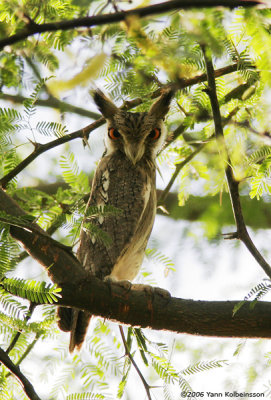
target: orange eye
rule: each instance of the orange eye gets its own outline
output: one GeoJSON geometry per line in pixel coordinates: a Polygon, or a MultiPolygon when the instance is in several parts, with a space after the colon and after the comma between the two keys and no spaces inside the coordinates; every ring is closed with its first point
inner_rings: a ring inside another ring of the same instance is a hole
{"type": "Polygon", "coordinates": [[[149,137],[154,140],[160,139],[159,138],[161,134],[161,130],[157,128],[154,129],[150,132],[149,137]]]}
{"type": "Polygon", "coordinates": [[[108,132],[108,136],[113,140],[115,140],[119,138],[120,136],[120,134],[117,129],[113,128],[109,128],[108,132]]]}

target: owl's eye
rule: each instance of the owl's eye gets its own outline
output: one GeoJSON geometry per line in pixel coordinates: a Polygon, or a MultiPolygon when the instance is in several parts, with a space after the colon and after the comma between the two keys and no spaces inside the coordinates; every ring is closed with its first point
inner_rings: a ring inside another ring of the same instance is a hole
{"type": "Polygon", "coordinates": [[[108,132],[108,136],[113,140],[115,140],[119,138],[120,136],[120,134],[117,129],[113,128],[109,128],[108,132]]]}
{"type": "Polygon", "coordinates": [[[149,137],[154,140],[160,139],[159,138],[161,134],[161,130],[157,128],[154,129],[150,132],[149,137]]]}

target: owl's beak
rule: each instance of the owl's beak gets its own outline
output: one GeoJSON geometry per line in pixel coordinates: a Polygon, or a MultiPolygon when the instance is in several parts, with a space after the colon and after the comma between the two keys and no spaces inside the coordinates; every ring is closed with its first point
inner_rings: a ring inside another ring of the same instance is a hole
{"type": "Polygon", "coordinates": [[[125,146],[125,151],[126,155],[134,165],[139,161],[140,161],[144,153],[144,145],[140,144],[142,143],[136,144],[132,143],[134,144],[128,143],[130,144],[125,146]]]}

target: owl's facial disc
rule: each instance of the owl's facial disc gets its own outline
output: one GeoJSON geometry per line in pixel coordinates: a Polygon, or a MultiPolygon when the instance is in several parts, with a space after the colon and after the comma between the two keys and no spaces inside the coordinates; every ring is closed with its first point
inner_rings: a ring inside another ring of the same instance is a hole
{"type": "Polygon", "coordinates": [[[128,157],[133,164],[134,165],[139,161],[140,161],[143,156],[145,151],[145,147],[144,143],[140,142],[135,144],[133,143],[126,143],[124,148],[126,156],[128,157]]]}
{"type": "Polygon", "coordinates": [[[110,127],[110,122],[108,125],[108,133],[106,143],[107,141],[107,148],[112,149],[117,148],[123,152],[124,152],[127,157],[132,163],[134,165],[139,161],[140,161],[144,154],[145,150],[145,144],[143,138],[139,139],[139,138],[135,136],[133,141],[131,134],[125,135],[122,131],[122,135],[116,128],[110,127]]]}
{"type": "Polygon", "coordinates": [[[142,159],[150,160],[154,161],[166,138],[166,131],[162,120],[158,120],[152,116],[150,116],[146,113],[132,113],[120,111],[110,119],[107,120],[107,133],[105,136],[105,143],[108,155],[117,150],[122,152],[130,160],[133,165],[137,164],[142,159]]]}

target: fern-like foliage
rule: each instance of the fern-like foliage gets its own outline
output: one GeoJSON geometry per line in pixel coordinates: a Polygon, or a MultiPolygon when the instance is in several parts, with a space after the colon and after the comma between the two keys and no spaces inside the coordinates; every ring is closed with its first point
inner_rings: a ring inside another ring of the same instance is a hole
{"type": "Polygon", "coordinates": [[[254,301],[258,301],[259,300],[269,292],[271,288],[271,280],[267,278],[264,278],[262,282],[252,288],[249,293],[245,296],[244,300],[246,301],[250,300],[254,298],[254,301]]]}
{"type": "Polygon", "coordinates": [[[57,285],[53,285],[45,282],[37,282],[33,280],[27,280],[16,278],[3,278],[0,284],[6,291],[14,295],[31,301],[35,303],[48,303],[52,304],[58,301],[59,296],[60,297],[61,288],[57,287],[57,285]]]}
{"type": "Polygon", "coordinates": [[[259,164],[265,160],[265,159],[271,155],[271,146],[265,145],[263,146],[262,146],[251,154],[248,158],[248,161],[249,165],[255,164],[259,164]]]}
{"type": "Polygon", "coordinates": [[[128,379],[132,364],[130,359],[127,356],[126,358],[123,367],[122,377],[120,382],[119,383],[118,387],[117,398],[122,398],[125,392],[126,387],[128,382],[128,379]]]}
{"type": "Polygon", "coordinates": [[[263,161],[258,170],[256,174],[251,179],[251,186],[250,197],[252,198],[256,197],[258,200],[264,194],[271,194],[271,183],[270,179],[271,169],[271,157],[268,157],[263,161]]]}
{"type": "Polygon", "coordinates": [[[101,400],[106,399],[110,400],[114,398],[110,397],[105,397],[104,395],[90,392],[86,393],[77,393],[71,394],[66,397],[66,400],[101,400]]]}
{"type": "Polygon", "coordinates": [[[107,247],[112,243],[112,237],[106,232],[105,232],[95,224],[93,224],[89,222],[88,222],[84,224],[84,229],[89,233],[90,237],[102,243],[107,247]]]}
{"type": "Polygon", "coordinates": [[[15,330],[16,332],[29,331],[29,328],[25,322],[19,318],[14,318],[12,315],[12,317],[2,312],[0,312],[0,326],[3,325],[11,332],[12,332],[15,330]]]}
{"type": "Polygon", "coordinates": [[[68,156],[62,156],[60,160],[60,165],[63,171],[63,177],[64,179],[70,186],[75,192],[84,193],[88,192],[89,190],[89,185],[88,178],[85,173],[81,171],[79,174],[79,169],[74,156],[71,152],[68,156]]]}
{"type": "Polygon", "coordinates": [[[211,369],[224,367],[224,366],[228,365],[228,362],[225,360],[210,360],[212,361],[204,362],[201,361],[188,367],[181,371],[181,374],[185,376],[186,375],[192,375],[196,373],[203,372],[211,369]]]}
{"type": "Polygon", "coordinates": [[[17,243],[11,238],[9,234],[9,230],[5,227],[3,227],[0,230],[0,257],[1,261],[0,266],[0,277],[3,277],[8,271],[12,271],[16,266],[18,261],[19,249],[18,243],[17,243]]]}
{"type": "Polygon", "coordinates": [[[166,275],[170,272],[168,271],[175,271],[174,264],[172,260],[170,258],[163,254],[159,251],[155,249],[151,249],[149,248],[145,250],[146,257],[153,261],[159,263],[164,266],[165,271],[165,275],[166,275]]]}
{"type": "Polygon", "coordinates": [[[43,135],[48,136],[52,136],[61,137],[65,135],[68,132],[66,127],[59,123],[54,122],[40,121],[39,121],[36,126],[36,130],[43,135]]]}
{"type": "Polygon", "coordinates": [[[174,367],[170,364],[168,360],[157,355],[153,354],[151,354],[152,360],[152,365],[154,369],[157,374],[165,383],[166,384],[173,384],[179,381],[179,376],[177,372],[174,367]]]}
{"type": "Polygon", "coordinates": [[[25,228],[31,229],[31,227],[30,223],[33,222],[34,218],[34,217],[30,215],[15,216],[5,213],[7,212],[1,211],[0,212],[0,223],[25,228]]]}
{"type": "Polygon", "coordinates": [[[100,387],[100,393],[104,395],[105,391],[108,394],[110,387],[108,383],[108,376],[120,377],[122,368],[123,361],[119,359],[119,354],[118,350],[119,344],[112,335],[112,333],[106,324],[99,322],[96,326],[93,334],[88,343],[90,352],[95,362],[87,363],[81,369],[80,376],[84,383],[84,388],[93,390],[94,387],[100,387]]]}
{"type": "Polygon", "coordinates": [[[263,298],[271,289],[271,280],[268,278],[264,278],[263,281],[253,287],[249,292],[244,298],[245,299],[237,303],[234,307],[233,311],[233,315],[235,315],[241,307],[249,301],[251,306],[249,307],[254,308],[257,302],[263,298]]]}
{"type": "Polygon", "coordinates": [[[182,377],[180,377],[179,382],[179,386],[181,390],[182,394],[185,393],[190,393],[194,392],[194,391],[187,381],[187,380],[182,377]]]}
{"type": "Polygon", "coordinates": [[[33,117],[36,112],[36,102],[38,98],[38,96],[41,91],[46,84],[47,80],[51,78],[50,77],[48,78],[44,78],[37,81],[35,86],[29,98],[24,101],[24,111],[25,117],[24,119],[26,123],[29,123],[31,117],[33,117]]]}
{"type": "Polygon", "coordinates": [[[11,144],[10,135],[15,131],[19,129],[20,129],[20,125],[18,124],[22,119],[22,115],[17,110],[8,108],[0,108],[0,148],[4,148],[9,145],[11,144]]]}
{"type": "Polygon", "coordinates": [[[0,287],[0,304],[4,311],[15,318],[19,319],[24,319],[28,310],[28,308],[3,289],[3,287],[0,287]]]}
{"type": "MultiPolygon", "coordinates": [[[[31,143],[49,141],[51,137],[60,137],[67,134],[68,120],[62,110],[53,121],[45,112],[40,116],[37,99],[47,100],[50,106],[57,103],[47,86],[48,79],[40,76],[60,71],[65,80],[75,70],[83,70],[90,53],[100,52],[102,46],[108,54],[108,59],[98,79],[90,84],[104,87],[118,104],[139,97],[141,103],[134,111],[147,111],[153,100],[153,92],[171,82],[183,87],[188,81],[190,86],[178,91],[166,122],[175,139],[159,156],[160,169],[174,172],[176,165],[188,158],[202,143],[206,144],[196,156],[182,168],[172,190],[178,190],[179,205],[184,206],[190,195],[195,193],[205,196],[227,191],[225,183],[225,163],[214,142],[214,125],[206,83],[197,80],[205,71],[202,44],[211,53],[215,69],[235,65],[238,71],[215,78],[227,148],[236,179],[241,182],[249,182],[251,186],[250,197],[270,196],[271,155],[267,140],[270,127],[267,96],[270,86],[271,57],[270,10],[237,8],[231,11],[213,8],[184,10],[163,16],[140,19],[136,15],[120,24],[99,25],[95,27],[53,31],[27,37],[23,42],[5,47],[0,55],[0,71],[1,101],[12,92],[16,101],[20,101],[21,96],[30,93],[19,111],[7,105],[0,109],[0,175],[6,175],[33,150],[31,143]]],[[[113,241],[96,224],[97,219],[109,218],[122,211],[107,207],[90,207],[85,215],[85,197],[90,191],[89,176],[81,172],[72,153],[67,153],[65,147],[59,160],[66,186],[50,194],[25,186],[29,182],[34,185],[49,177],[56,181],[55,166],[59,161],[48,156],[48,172],[43,176],[29,166],[19,174],[18,187],[16,177],[7,187],[8,192],[30,216],[20,218],[0,213],[0,322],[1,342],[5,347],[14,340],[18,340],[11,352],[12,359],[21,362],[36,340],[42,340],[47,334],[54,338],[54,308],[50,305],[56,302],[60,294],[59,289],[44,283],[9,277],[16,276],[21,249],[9,235],[10,226],[15,225],[29,230],[33,221],[65,243],[75,244],[84,218],[86,222],[85,227],[94,239],[109,245],[113,241]],[[33,302],[44,303],[42,321],[28,320],[26,302],[20,296],[33,302]]],[[[47,371],[54,370],[55,382],[49,396],[56,399],[122,398],[129,392],[129,382],[133,366],[118,338],[114,326],[100,321],[96,325],[91,339],[87,339],[87,354],[70,356],[62,342],[53,357],[44,358],[45,362],[50,358],[47,371]],[[71,381],[74,376],[78,377],[81,393],[75,393],[71,381]]],[[[109,1],[67,0],[63,1],[3,0],[0,9],[0,37],[4,38],[25,30],[27,23],[40,24],[62,20],[70,20],[87,15],[101,15],[115,12],[119,4],[109,1]]],[[[169,400],[179,391],[192,392],[190,382],[195,374],[223,366],[223,361],[199,362],[179,371],[168,352],[167,345],[149,339],[145,331],[129,327],[126,339],[129,350],[142,369],[149,371],[153,382],[163,386],[164,399],[169,400]]],[[[0,388],[2,399],[25,398],[16,385],[6,379],[6,371],[3,367],[0,372],[0,388]]],[[[75,88],[64,100],[87,108],[88,88],[75,88]]],[[[158,250],[147,250],[147,257],[164,266],[166,272],[173,269],[173,262],[158,250]]],[[[269,291],[270,282],[264,281],[252,289],[244,301],[251,300],[251,305],[269,291]]],[[[214,210],[206,216],[207,236],[221,232],[221,219],[213,226],[214,210]]]]}

